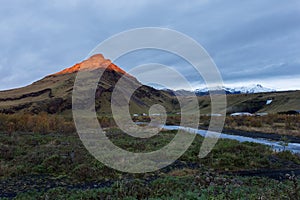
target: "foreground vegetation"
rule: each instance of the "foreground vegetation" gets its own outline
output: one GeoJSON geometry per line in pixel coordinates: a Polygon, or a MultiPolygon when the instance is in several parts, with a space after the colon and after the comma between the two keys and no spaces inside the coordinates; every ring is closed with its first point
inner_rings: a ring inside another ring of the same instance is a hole
{"type": "MultiPolygon", "coordinates": [[[[12,116],[0,116],[0,157],[0,197],[15,197],[19,199],[140,199],[146,198],[153,199],[297,199],[299,195],[299,182],[296,176],[290,173],[279,176],[278,180],[266,178],[237,176],[239,171],[247,171],[285,169],[295,170],[300,168],[300,156],[287,151],[281,152],[274,152],[269,147],[253,143],[242,143],[230,140],[219,140],[212,152],[205,159],[199,159],[198,154],[203,138],[198,135],[188,151],[173,164],[156,172],[143,174],[129,174],[120,172],[107,167],[92,157],[85,148],[76,133],[72,122],[58,116],[43,114],[35,116],[27,115],[12,116]]],[[[139,152],[144,152],[156,150],[168,143],[175,135],[177,131],[164,131],[148,140],[133,138],[115,128],[106,128],[107,135],[115,144],[130,151],[139,152]]],[[[102,117],[98,120],[105,126],[109,126],[111,119],[102,117]]]]}
{"type": "Polygon", "coordinates": [[[289,176],[290,179],[283,182],[279,181],[256,177],[252,178],[236,178],[221,176],[212,176],[212,174],[203,174],[195,176],[183,176],[179,177],[173,176],[168,176],[162,177],[150,182],[139,179],[118,181],[111,186],[102,188],[85,190],[70,190],[61,187],[42,192],[33,191],[21,194],[19,194],[15,199],[51,199],[55,200],[74,199],[147,199],[217,199],[221,200],[226,199],[298,199],[300,194],[298,185],[299,181],[295,180],[294,176],[289,176]]]}
{"type": "Polygon", "coordinates": [[[273,114],[268,114],[270,115],[262,116],[230,116],[226,117],[226,119],[225,128],[232,129],[236,129],[248,131],[254,131],[266,133],[274,133],[284,135],[288,135],[300,137],[300,115],[273,114]]]}
{"type": "MultiPolygon", "coordinates": [[[[0,131],[10,133],[18,131],[25,132],[50,133],[60,132],[63,133],[72,133],[76,131],[71,117],[68,118],[57,115],[50,115],[46,113],[41,113],[37,115],[27,114],[14,114],[10,115],[4,114],[0,114],[0,131]]],[[[273,114],[262,116],[226,116],[224,127],[226,129],[261,132],[264,133],[273,133],[283,135],[288,135],[300,137],[300,115],[273,114]]],[[[113,119],[110,115],[98,117],[99,122],[101,123],[102,127],[116,127],[115,123],[113,119]]],[[[180,125],[181,116],[173,114],[167,117],[167,124],[180,125]]],[[[209,116],[201,116],[199,126],[202,127],[208,127],[211,117],[209,116]]],[[[132,117],[134,121],[148,121],[151,119],[147,116],[132,117]]]]}

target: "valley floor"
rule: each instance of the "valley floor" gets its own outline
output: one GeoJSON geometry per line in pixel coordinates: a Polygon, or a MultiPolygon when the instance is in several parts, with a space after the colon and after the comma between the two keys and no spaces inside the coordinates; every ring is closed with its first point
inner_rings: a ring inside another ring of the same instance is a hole
{"type": "MultiPolygon", "coordinates": [[[[73,133],[52,133],[14,132],[10,135],[2,131],[0,135],[0,198],[33,199],[244,199],[297,199],[299,195],[299,181],[298,177],[300,170],[300,156],[287,151],[281,152],[275,152],[266,146],[248,142],[242,143],[235,141],[224,139],[219,140],[212,152],[205,158],[199,159],[197,155],[203,138],[198,135],[186,153],[171,165],[156,172],[143,174],[130,174],[117,171],[107,167],[92,157],[83,146],[77,134],[73,133]],[[75,152],[74,158],[70,157],[70,152],[75,152]]],[[[130,151],[139,152],[152,151],[165,145],[174,137],[177,131],[164,131],[147,141],[142,139],[132,138],[115,128],[111,128],[106,130],[108,137],[117,145],[130,151]]]]}

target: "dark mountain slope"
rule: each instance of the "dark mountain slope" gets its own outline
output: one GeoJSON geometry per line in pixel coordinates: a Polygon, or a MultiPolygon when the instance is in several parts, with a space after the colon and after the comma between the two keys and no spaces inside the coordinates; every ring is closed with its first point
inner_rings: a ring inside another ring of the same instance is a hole
{"type": "Polygon", "coordinates": [[[80,67],[80,69],[92,72],[95,70],[104,70],[103,67],[109,65],[103,74],[98,84],[97,90],[95,94],[96,98],[96,108],[99,113],[106,114],[110,114],[110,106],[111,94],[117,81],[123,76],[125,76],[126,84],[134,84],[139,86],[139,88],[133,95],[130,102],[130,108],[132,113],[140,113],[147,112],[151,105],[159,103],[165,106],[168,112],[172,112],[176,108],[177,104],[173,101],[174,98],[164,91],[155,90],[154,88],[143,85],[140,83],[133,77],[114,64],[109,60],[105,59],[101,54],[97,54],[84,61],[62,71],[48,76],[32,84],[22,88],[4,91],[0,91],[0,113],[13,113],[22,112],[35,113],[46,112],[52,114],[70,112],[72,107],[72,94],[75,78],[80,67]]]}

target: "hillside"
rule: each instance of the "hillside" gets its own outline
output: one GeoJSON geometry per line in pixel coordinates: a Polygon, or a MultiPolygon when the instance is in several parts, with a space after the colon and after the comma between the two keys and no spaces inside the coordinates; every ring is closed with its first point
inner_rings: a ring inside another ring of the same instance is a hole
{"type": "Polygon", "coordinates": [[[97,54],[84,61],[74,65],[57,73],[50,75],[32,84],[22,88],[4,91],[0,91],[0,113],[10,113],[24,112],[35,113],[46,112],[52,114],[57,113],[70,114],[72,106],[72,92],[76,74],[79,69],[91,71],[98,70],[103,70],[104,64],[109,64],[99,82],[96,93],[96,108],[99,113],[106,114],[110,114],[110,102],[111,94],[117,81],[124,75],[128,84],[136,84],[140,87],[133,95],[130,102],[130,108],[132,113],[140,113],[147,112],[151,105],[157,103],[163,104],[170,113],[175,108],[172,103],[173,98],[167,93],[162,91],[156,90],[152,88],[141,84],[133,77],[114,64],[109,60],[105,59],[101,54],[97,54]]]}
{"type": "MultiPolygon", "coordinates": [[[[72,95],[73,87],[76,75],[79,69],[90,71],[99,70],[103,70],[103,66],[108,64],[108,67],[99,81],[96,93],[96,109],[99,114],[111,114],[111,95],[115,85],[121,77],[125,76],[126,83],[137,85],[139,88],[135,92],[131,98],[130,105],[130,109],[131,113],[147,113],[152,104],[160,104],[164,106],[169,113],[176,113],[180,111],[179,105],[173,93],[167,90],[158,90],[142,84],[135,78],[114,64],[109,60],[104,58],[101,54],[97,54],[84,61],[42,79],[27,86],[22,88],[4,91],[0,91],[0,113],[5,113],[9,114],[21,112],[30,113],[35,113],[46,112],[52,114],[58,113],[63,114],[71,114],[72,102],[72,95]]],[[[252,113],[263,112],[272,113],[285,112],[291,110],[300,110],[299,100],[300,98],[300,91],[289,91],[285,92],[271,92],[248,94],[227,94],[227,113],[240,112],[248,112],[252,113]],[[272,100],[270,104],[266,104],[268,100],[272,100]]],[[[211,109],[209,96],[199,96],[198,99],[201,114],[209,114],[211,109]]],[[[187,104],[186,107],[190,110],[195,110],[193,106],[187,104]]],[[[188,93],[181,92],[185,98],[190,98],[188,93]]]]}
{"type": "MultiPolygon", "coordinates": [[[[283,92],[269,92],[265,93],[245,94],[227,94],[227,113],[241,112],[260,113],[264,112],[269,113],[273,113],[284,112],[292,110],[300,110],[300,91],[287,91],[283,92]],[[268,100],[272,100],[270,104],[266,104],[268,100]]],[[[210,113],[210,96],[201,96],[198,97],[200,108],[202,114],[206,114],[210,113]]]]}

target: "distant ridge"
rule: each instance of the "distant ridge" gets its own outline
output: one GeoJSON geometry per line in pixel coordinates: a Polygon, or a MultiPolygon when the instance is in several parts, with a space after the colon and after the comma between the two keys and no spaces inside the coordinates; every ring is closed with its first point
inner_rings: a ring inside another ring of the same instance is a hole
{"type": "MultiPolygon", "coordinates": [[[[223,86],[212,90],[210,90],[215,92],[219,91],[222,92],[226,94],[250,94],[259,93],[272,92],[276,92],[276,90],[274,89],[264,87],[260,84],[253,84],[253,85],[238,87],[236,87],[232,88],[223,86]]],[[[209,94],[209,92],[208,88],[204,88],[200,89],[197,89],[194,91],[196,95],[200,96],[209,94]]]]}
{"type": "Polygon", "coordinates": [[[239,87],[235,87],[233,88],[224,86],[220,87],[216,87],[212,89],[209,90],[207,87],[197,89],[193,91],[185,90],[184,89],[178,90],[174,90],[176,91],[169,89],[163,89],[171,94],[176,95],[174,94],[181,96],[189,96],[195,94],[193,95],[202,96],[208,95],[210,94],[209,92],[213,93],[214,94],[250,94],[261,93],[272,92],[276,92],[276,90],[274,89],[264,87],[260,84],[254,84],[252,85],[239,87]]]}

